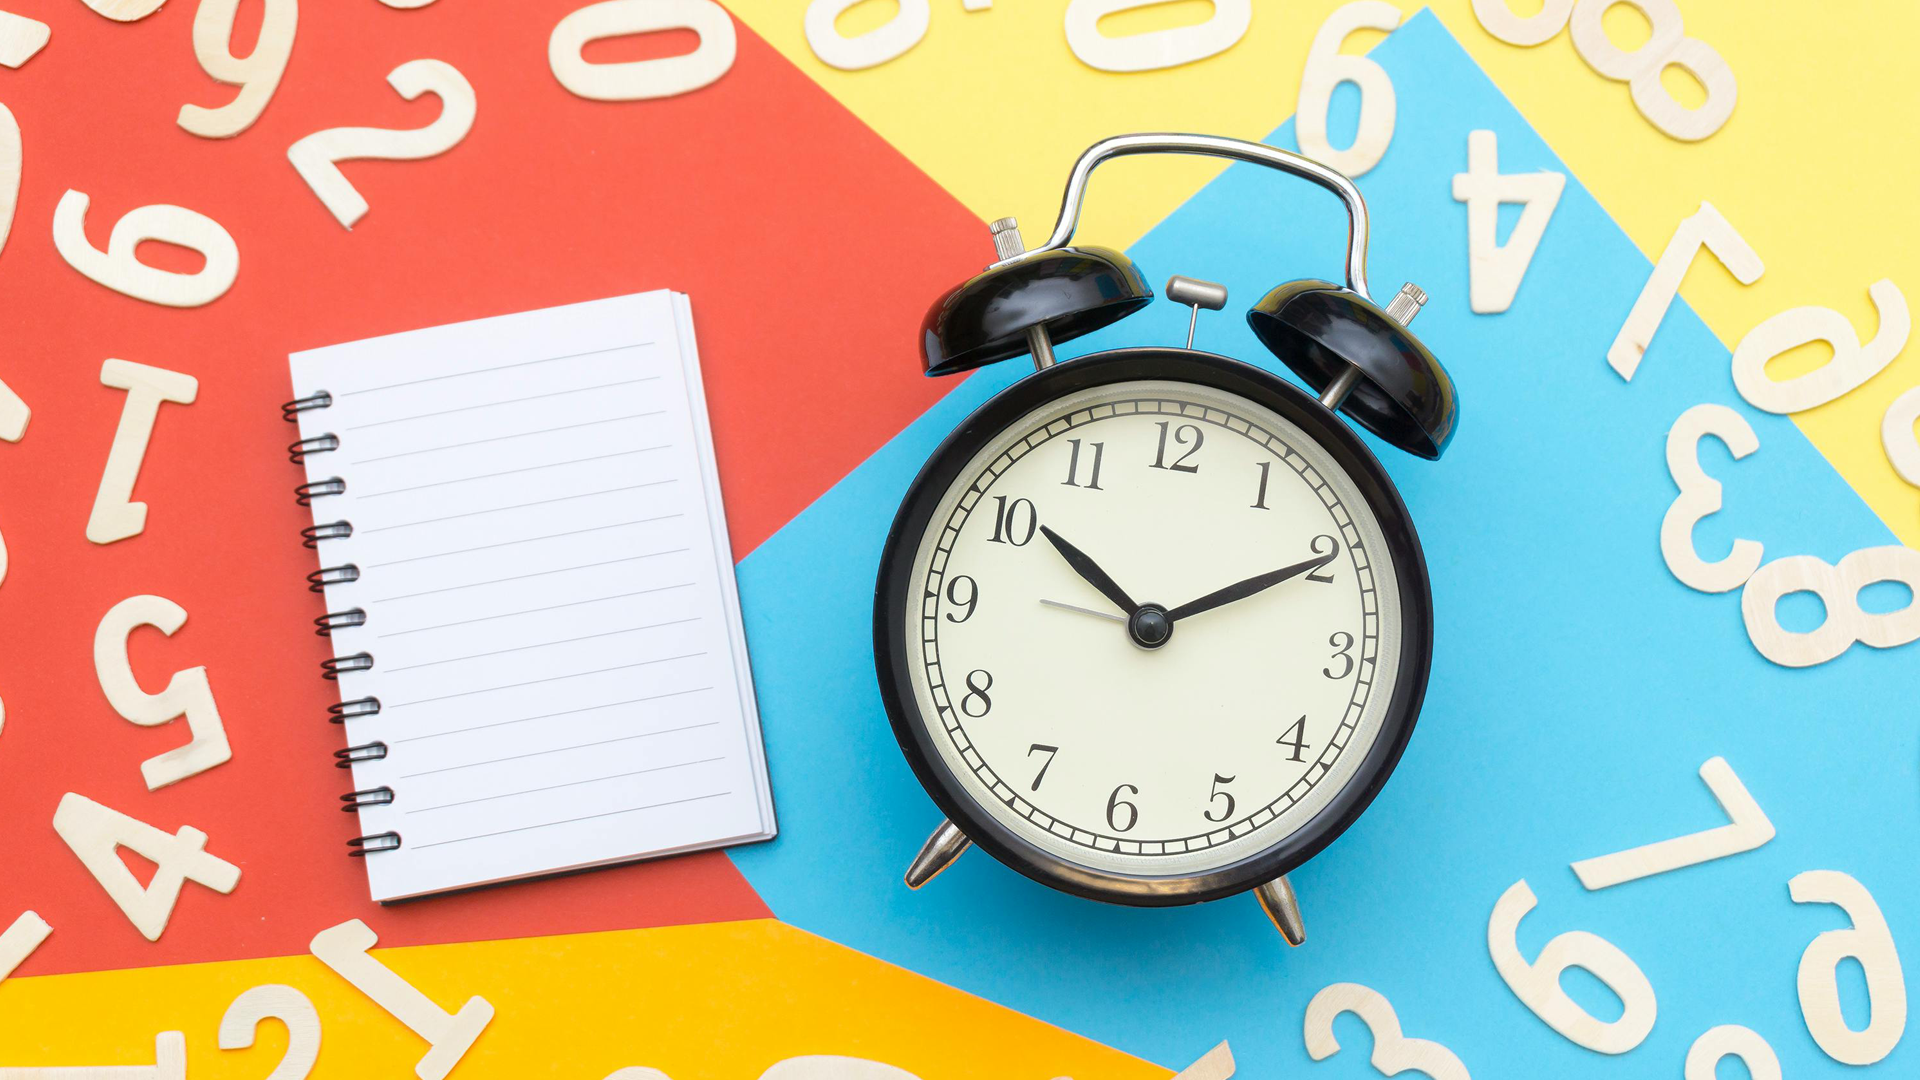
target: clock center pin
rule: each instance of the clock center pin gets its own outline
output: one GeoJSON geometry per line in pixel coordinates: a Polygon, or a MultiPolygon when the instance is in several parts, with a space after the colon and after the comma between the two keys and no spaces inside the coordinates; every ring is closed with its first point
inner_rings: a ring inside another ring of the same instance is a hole
{"type": "Polygon", "coordinates": [[[1169,641],[1173,631],[1173,624],[1165,609],[1157,605],[1142,605],[1127,621],[1127,629],[1130,639],[1138,646],[1144,649],[1158,649],[1169,641]]]}

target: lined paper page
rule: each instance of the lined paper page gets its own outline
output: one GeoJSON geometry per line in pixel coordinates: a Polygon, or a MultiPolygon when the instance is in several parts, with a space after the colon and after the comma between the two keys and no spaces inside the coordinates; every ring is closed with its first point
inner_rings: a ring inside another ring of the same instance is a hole
{"type": "Polygon", "coordinates": [[[346,494],[315,500],[315,522],[351,521],[351,537],[320,542],[321,566],[357,565],[359,580],[326,588],[328,611],[366,610],[366,625],[333,633],[334,655],[372,654],[374,668],[339,678],[342,700],[377,696],[380,713],[345,723],[349,744],[385,743],[388,756],[352,767],[354,789],[393,788],[394,803],[359,811],[362,833],[399,832],[403,847],[366,858],[375,899],[388,899],[769,836],[774,824],[686,298],[658,292],[385,337],[293,356],[296,393],[330,392],[333,405],[301,415],[301,435],[337,434],[339,449],[307,459],[309,480],[346,479],[346,494]]]}

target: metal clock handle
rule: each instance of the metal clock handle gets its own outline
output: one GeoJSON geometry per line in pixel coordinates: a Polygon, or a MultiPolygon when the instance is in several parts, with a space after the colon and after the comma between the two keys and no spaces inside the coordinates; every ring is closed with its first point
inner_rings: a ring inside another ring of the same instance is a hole
{"type": "Polygon", "coordinates": [[[1041,253],[1066,247],[1074,236],[1085,191],[1093,168],[1109,158],[1140,154],[1184,154],[1217,157],[1263,165],[1310,181],[1339,196],[1348,211],[1349,227],[1346,276],[1349,289],[1371,300],[1367,282],[1368,215],[1362,195],[1348,176],[1306,157],[1259,143],[1216,136],[1171,133],[1165,134],[1132,134],[1104,139],[1084,152],[1074,166],[1064,194],[1061,213],[1052,235],[1042,246],[1000,261],[996,266],[1017,262],[1041,253]]]}

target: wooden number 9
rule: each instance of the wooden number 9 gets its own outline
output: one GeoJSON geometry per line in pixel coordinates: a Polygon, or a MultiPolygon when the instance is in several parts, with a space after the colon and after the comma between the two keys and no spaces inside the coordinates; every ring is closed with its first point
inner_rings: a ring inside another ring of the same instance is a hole
{"type": "Polygon", "coordinates": [[[1129,10],[1164,5],[1171,0],[1072,0],[1065,13],[1065,33],[1070,49],[1080,61],[1095,69],[1113,72],[1134,72],[1166,69],[1190,63],[1224,52],[1239,42],[1249,29],[1252,15],[1252,0],[1214,0],[1212,16],[1205,22],[1138,33],[1123,37],[1110,37],[1100,32],[1098,25],[1105,17],[1129,10]]]}
{"type": "Polygon", "coordinates": [[[1355,0],[1334,11],[1315,34],[1303,74],[1296,115],[1296,138],[1302,153],[1355,178],[1377,165],[1392,140],[1398,104],[1391,81],[1385,70],[1368,57],[1341,54],[1340,46],[1349,35],[1363,28],[1391,30],[1399,25],[1401,12],[1385,0],[1355,0]],[[1328,141],[1326,122],[1333,90],[1342,82],[1351,82],[1361,91],[1361,110],[1354,144],[1343,150],[1335,150],[1328,141]]]}
{"type": "Polygon", "coordinates": [[[231,102],[216,109],[192,104],[182,105],[176,122],[184,129],[203,138],[230,138],[252,126],[272,98],[286,69],[294,41],[297,21],[297,0],[263,0],[264,9],[254,48],[244,59],[231,54],[231,38],[240,0],[202,0],[195,14],[192,32],[194,52],[202,68],[217,81],[241,87],[231,102]]]}
{"type": "Polygon", "coordinates": [[[1874,337],[1863,345],[1847,318],[1833,309],[1814,306],[1794,308],[1771,317],[1750,330],[1737,345],[1732,358],[1732,374],[1737,389],[1752,406],[1776,414],[1795,413],[1825,404],[1854,390],[1884,369],[1903,350],[1911,331],[1910,314],[1902,292],[1891,280],[1883,279],[1868,287],[1881,323],[1874,337]],[[1815,371],[1784,381],[1775,381],[1766,374],[1766,367],[1775,357],[1819,339],[1832,347],[1832,357],[1815,371]]]}
{"type": "Polygon", "coordinates": [[[1749,636],[1756,649],[1771,662],[1789,667],[1808,667],[1835,660],[1857,641],[1876,648],[1896,647],[1920,639],[1920,553],[1898,544],[1857,550],[1833,566],[1809,554],[1778,559],[1761,568],[1747,581],[1742,597],[1742,613],[1749,636]],[[1777,622],[1776,607],[1781,598],[1801,590],[1817,595],[1826,609],[1822,623],[1811,631],[1789,631],[1777,622]],[[1867,613],[1859,607],[1858,593],[1867,586],[1886,581],[1901,582],[1914,594],[1905,607],[1889,613],[1867,613]]]}
{"type": "Polygon", "coordinates": [[[1829,1057],[1846,1065],[1870,1065],[1886,1057],[1902,1038],[1907,1015],[1905,984],[1895,945],[1884,917],[1870,893],[1854,878],[1838,871],[1806,871],[1789,881],[1790,897],[1796,903],[1825,903],[1840,906],[1854,923],[1850,928],[1826,931],[1816,936],[1803,953],[1797,973],[1797,990],[1804,1021],[1812,1038],[1829,1057]],[[1866,979],[1870,1017],[1866,1029],[1852,1031],[1843,1016],[1837,985],[1837,966],[1848,957],[1857,961],[1866,979]]]}
{"type": "Polygon", "coordinates": [[[1581,0],[1571,13],[1572,39],[1577,52],[1598,73],[1609,79],[1628,82],[1632,99],[1643,116],[1670,137],[1687,141],[1698,141],[1715,133],[1729,118],[1737,100],[1737,84],[1730,66],[1712,47],[1684,35],[1683,19],[1673,0],[1581,0]],[[1606,12],[1620,2],[1634,6],[1652,26],[1651,39],[1633,52],[1624,52],[1611,42],[1601,22],[1606,12]],[[1695,76],[1706,90],[1706,101],[1694,110],[1680,105],[1667,91],[1660,77],[1667,66],[1680,66],[1695,76]]]}
{"type": "Polygon", "coordinates": [[[1331,1026],[1340,1013],[1352,1012],[1366,1024],[1375,1039],[1370,1062],[1384,1076],[1393,1076],[1412,1068],[1418,1070],[1437,1080],[1471,1080],[1468,1070],[1455,1054],[1437,1042],[1404,1036],[1394,1008],[1381,994],[1365,986],[1351,983],[1337,983],[1319,990],[1307,1007],[1303,1038],[1309,1054],[1316,1061],[1325,1060],[1341,1049],[1331,1026]]]}
{"type": "Polygon", "coordinates": [[[1736,1057],[1744,1064],[1751,1080],[1781,1080],[1782,1072],[1776,1054],[1763,1038],[1750,1029],[1737,1025],[1721,1025],[1704,1032],[1692,1045],[1685,1060],[1683,1080],[1716,1080],[1719,1063],[1728,1057],[1736,1057]]]}
{"type": "Polygon", "coordinates": [[[1760,542],[1736,538],[1729,555],[1712,563],[1702,559],[1694,546],[1693,531],[1698,522],[1722,507],[1721,485],[1704,471],[1698,463],[1698,444],[1709,434],[1723,441],[1737,461],[1758,450],[1758,439],[1749,424],[1733,410],[1720,404],[1700,404],[1689,409],[1676,420],[1667,438],[1666,453],[1668,469],[1680,491],[1661,522],[1660,541],[1663,557],[1674,576],[1686,586],[1702,592],[1721,593],[1741,587],[1761,565],[1764,550],[1760,542]]]}
{"type": "Polygon", "coordinates": [[[1551,1027],[1576,1044],[1599,1053],[1622,1054],[1640,1045],[1651,1031],[1657,1012],[1656,994],[1641,969],[1617,947],[1589,931],[1568,931],[1551,939],[1531,964],[1520,953],[1516,939],[1520,920],[1537,905],[1537,898],[1523,879],[1509,888],[1497,902],[1487,928],[1488,949],[1497,971],[1518,999],[1551,1027]],[[1624,1005],[1621,1017],[1611,1022],[1600,1022],[1569,997],[1560,984],[1561,973],[1572,967],[1583,968],[1603,983],[1624,1005]]]}
{"type": "Polygon", "coordinates": [[[279,984],[255,986],[244,992],[229,1005],[218,1028],[218,1046],[224,1050],[246,1049],[254,1046],[257,1026],[266,1018],[280,1019],[288,1029],[288,1047],[279,1063],[265,1080],[305,1080],[316,1062],[321,1042],[321,1024],[311,1000],[294,987],[279,984]]]}

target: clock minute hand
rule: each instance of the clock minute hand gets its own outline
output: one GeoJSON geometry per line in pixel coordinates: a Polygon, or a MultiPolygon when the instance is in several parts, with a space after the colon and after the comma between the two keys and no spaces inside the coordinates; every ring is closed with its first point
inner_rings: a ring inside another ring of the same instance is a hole
{"type": "Polygon", "coordinates": [[[1138,606],[1117,583],[1088,556],[1056,533],[1049,527],[1042,525],[1040,531],[1074,571],[1130,616],[1137,610],[1138,606]]]}
{"type": "Polygon", "coordinates": [[[1304,573],[1318,569],[1334,560],[1335,554],[1319,556],[1264,574],[1249,578],[1172,609],[1167,614],[1168,621],[1173,622],[1249,597],[1304,573]]]}

